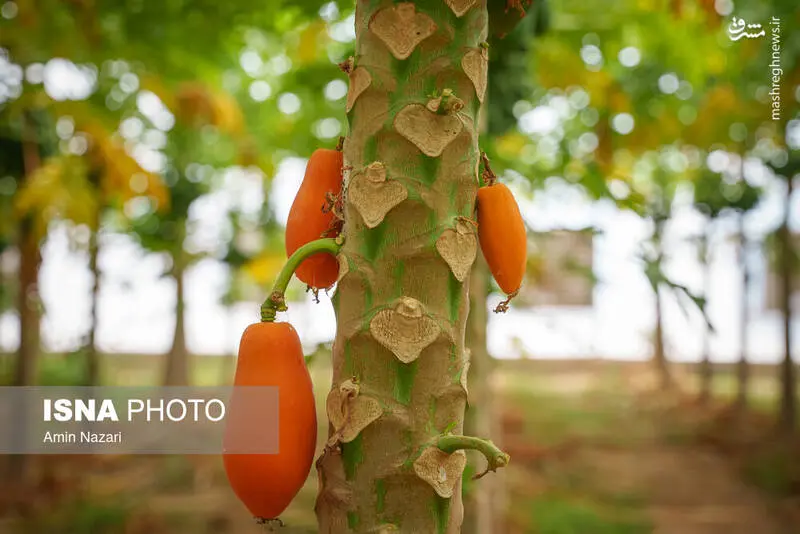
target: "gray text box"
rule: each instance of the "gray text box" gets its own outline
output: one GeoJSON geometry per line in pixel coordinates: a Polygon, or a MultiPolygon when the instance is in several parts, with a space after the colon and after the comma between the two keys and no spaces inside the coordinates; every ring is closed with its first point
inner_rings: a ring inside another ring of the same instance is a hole
{"type": "Polygon", "coordinates": [[[277,454],[279,441],[279,388],[272,387],[0,387],[0,453],[11,454],[221,454],[277,454]]]}

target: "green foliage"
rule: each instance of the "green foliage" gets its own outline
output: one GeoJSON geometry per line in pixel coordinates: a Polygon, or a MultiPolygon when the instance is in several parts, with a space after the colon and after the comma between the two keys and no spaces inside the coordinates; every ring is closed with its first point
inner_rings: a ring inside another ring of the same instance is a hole
{"type": "MultiPolygon", "coordinates": [[[[319,11],[326,4],[326,18],[332,25],[348,17],[351,7],[318,0],[294,4],[286,2],[213,4],[205,0],[171,0],[167,2],[99,3],[78,1],[70,2],[18,3],[15,17],[0,20],[0,46],[22,73],[60,56],[96,81],[93,91],[80,102],[53,96],[39,83],[21,80],[21,95],[0,102],[0,149],[10,156],[0,164],[0,178],[10,175],[17,183],[23,174],[20,118],[27,114],[46,118],[49,126],[41,128],[36,140],[44,152],[46,135],[55,140],[48,154],[60,154],[69,139],[57,143],[54,126],[57,119],[66,117],[74,124],[75,136],[84,136],[90,144],[103,146],[122,121],[138,121],[143,130],[114,155],[104,150],[106,166],[118,172],[94,185],[86,173],[58,173],[76,180],[58,182],[71,193],[70,209],[55,212],[48,208],[65,204],[64,199],[42,197],[37,206],[50,217],[66,218],[83,224],[93,219],[93,200],[101,208],[120,208],[132,197],[136,204],[125,205],[128,223],[121,217],[111,217],[119,230],[133,231],[146,249],[169,252],[184,266],[197,258],[182,251],[189,210],[195,200],[219,187],[219,170],[235,165],[260,167],[269,179],[282,159],[292,155],[308,156],[318,143],[334,144],[344,125],[334,117],[343,115],[344,99],[342,94],[324,98],[329,81],[347,79],[332,64],[345,59],[353,44],[333,40],[319,11]],[[169,189],[168,200],[162,195],[129,194],[130,180],[145,172],[136,167],[118,165],[134,143],[148,145],[148,139],[166,138],[166,142],[153,150],[165,159],[158,179],[148,178],[149,186],[163,179],[169,189]],[[153,123],[142,106],[142,97],[154,101],[153,95],[173,116],[175,127],[153,123]],[[282,101],[297,97],[300,109],[288,112],[282,101]]],[[[228,253],[235,270],[263,254],[261,250],[245,255],[235,250],[228,253]]],[[[239,232],[238,218],[232,217],[234,235],[239,232]]],[[[13,237],[13,226],[1,232],[13,237]]],[[[0,209],[5,210],[4,195],[0,195],[0,209]]]]}
{"type": "Polygon", "coordinates": [[[601,510],[595,505],[577,500],[550,495],[533,501],[531,510],[533,526],[530,534],[643,534],[652,532],[652,526],[645,520],[620,517],[619,512],[605,511],[601,510]]]}
{"type": "Polygon", "coordinates": [[[694,196],[694,204],[699,211],[711,219],[718,218],[723,211],[730,210],[740,212],[746,212],[755,208],[762,194],[762,190],[741,179],[732,179],[706,169],[695,183],[694,196]]]}
{"type": "Polygon", "coordinates": [[[39,377],[37,384],[43,386],[86,386],[86,380],[85,361],[86,363],[85,353],[81,350],[59,355],[54,355],[50,357],[41,359],[41,363],[39,367],[39,377]]]}
{"type": "Polygon", "coordinates": [[[547,390],[546,384],[532,384],[530,375],[519,375],[520,383],[512,385],[513,391],[507,393],[514,405],[522,407],[525,411],[525,431],[537,446],[557,445],[573,438],[590,440],[602,436],[607,429],[619,424],[625,414],[618,412],[613,399],[604,396],[602,405],[590,404],[584,399],[567,397],[555,394],[547,390]],[[542,410],[541,406],[547,406],[548,410],[542,410]]]}
{"type": "Polygon", "coordinates": [[[697,295],[684,285],[675,282],[668,278],[662,269],[664,257],[660,254],[654,257],[645,254],[640,257],[644,265],[644,272],[651,286],[653,292],[658,292],[663,288],[673,292],[680,307],[688,319],[690,307],[694,307],[699,310],[710,329],[714,329],[707,312],[707,299],[703,296],[697,295]]]}
{"type": "Polygon", "coordinates": [[[510,33],[501,38],[495,37],[489,40],[489,66],[487,98],[488,102],[484,111],[487,116],[487,126],[486,133],[489,138],[506,133],[515,127],[517,120],[513,113],[513,105],[529,97],[534,88],[528,66],[529,53],[534,44],[535,38],[546,31],[548,7],[545,1],[539,0],[529,9],[527,14],[510,33]]]}
{"type": "Polygon", "coordinates": [[[0,19],[0,46],[11,51],[13,57],[25,63],[46,61],[53,57],[68,57],[76,62],[92,62],[98,58],[124,58],[130,61],[140,61],[149,71],[178,78],[189,78],[205,68],[212,69],[229,58],[230,45],[237,34],[231,30],[245,27],[268,28],[283,31],[296,26],[315,13],[326,2],[319,0],[312,0],[291,4],[284,2],[257,3],[242,1],[220,3],[209,0],[172,0],[161,2],[104,2],[44,0],[35,4],[19,2],[17,16],[10,20],[0,19]]]}
{"type": "Polygon", "coordinates": [[[182,491],[191,491],[195,488],[196,467],[186,456],[176,455],[171,455],[164,458],[163,463],[160,469],[160,475],[156,483],[156,488],[163,491],[175,493],[182,491]]]}
{"type": "Polygon", "coordinates": [[[43,532],[68,532],[72,534],[115,534],[123,531],[131,515],[131,510],[117,499],[113,503],[79,498],[55,510],[51,510],[38,516],[23,527],[25,533],[36,534],[43,532]]]}
{"type": "Polygon", "coordinates": [[[762,451],[747,460],[744,466],[744,475],[748,481],[776,497],[791,496],[800,486],[800,464],[795,453],[787,446],[774,446],[762,451]]]}
{"type": "Polygon", "coordinates": [[[769,168],[779,177],[783,178],[785,180],[796,177],[800,172],[800,148],[796,148],[788,151],[786,161],[779,165],[773,160],[768,160],[766,163],[769,168]]]}

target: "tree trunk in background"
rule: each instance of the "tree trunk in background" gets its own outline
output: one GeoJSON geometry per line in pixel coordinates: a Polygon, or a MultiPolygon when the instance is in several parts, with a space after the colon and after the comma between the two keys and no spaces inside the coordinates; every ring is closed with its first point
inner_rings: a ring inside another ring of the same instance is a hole
{"type": "MultiPolygon", "coordinates": [[[[22,220],[19,229],[19,250],[20,254],[19,271],[18,308],[20,335],[14,376],[12,386],[31,386],[37,383],[40,346],[40,299],[38,291],[38,275],[41,259],[39,244],[31,219],[22,220]]],[[[7,456],[8,466],[6,482],[10,484],[26,484],[32,475],[31,456],[25,455],[7,456]]],[[[28,413],[28,408],[23,404],[20,408],[17,421],[13,426],[17,431],[14,436],[18,441],[17,446],[25,448],[28,433],[26,429],[30,423],[22,414],[28,413]]]]}
{"type": "Polygon", "coordinates": [[[356,58],[348,98],[350,135],[345,144],[346,183],[344,245],[340,254],[340,281],[334,299],[337,316],[337,335],[333,350],[333,386],[327,402],[331,444],[317,462],[321,484],[316,507],[320,533],[379,532],[459,534],[463,518],[461,482],[465,459],[463,451],[445,454],[434,443],[444,433],[462,434],[467,395],[465,333],[469,305],[467,277],[477,249],[476,229],[468,220],[474,215],[479,158],[477,121],[486,81],[487,2],[450,2],[462,14],[459,18],[443,0],[419,0],[413,3],[359,0],[356,9],[356,58]]]}
{"type": "MultiPolygon", "coordinates": [[[[85,349],[86,365],[86,385],[94,386],[99,384],[101,371],[99,357],[96,347],[96,333],[98,325],[98,307],[101,278],[98,262],[100,246],[99,242],[102,208],[98,207],[95,214],[95,218],[89,241],[89,267],[92,277],[92,285],[90,297],[90,327],[85,349]]],[[[100,205],[102,206],[102,199],[100,205]]]]}
{"type": "MultiPolygon", "coordinates": [[[[710,346],[711,330],[706,322],[703,335],[703,353],[700,368],[700,401],[704,403],[708,402],[711,397],[711,390],[713,375],[713,370],[711,361],[710,346]]],[[[709,301],[711,278],[710,229],[711,223],[707,222],[704,231],[701,244],[703,259],[703,293],[707,305],[709,301]]]]}
{"type": "Polygon", "coordinates": [[[780,367],[780,376],[781,390],[779,414],[779,424],[781,429],[789,435],[795,432],[797,415],[796,382],[796,372],[792,356],[792,339],[791,326],[792,314],[791,305],[793,266],[792,240],[789,227],[790,209],[790,202],[792,194],[792,177],[788,177],[787,181],[788,187],[784,222],[779,230],[779,261],[780,277],[782,281],[781,301],[784,323],[784,358],[780,367]]]}
{"type": "MultiPolygon", "coordinates": [[[[467,321],[466,339],[470,352],[470,366],[468,376],[470,385],[469,404],[465,419],[465,433],[473,435],[490,437],[499,448],[503,446],[498,409],[492,389],[493,380],[496,363],[487,351],[487,291],[490,281],[490,274],[486,263],[480,251],[470,275],[470,311],[467,321]]],[[[480,482],[470,484],[470,492],[465,494],[466,500],[464,526],[463,530],[465,534],[501,534],[505,532],[504,513],[506,502],[505,473],[501,469],[493,476],[484,478],[480,482]]],[[[485,460],[477,453],[469,453],[469,460],[479,467],[485,460]]]]}
{"type": "MultiPolygon", "coordinates": [[[[8,286],[9,284],[6,278],[4,269],[3,268],[4,255],[7,251],[3,250],[0,254],[0,299],[7,299],[6,292],[9,292],[8,286]]],[[[0,355],[5,356],[5,350],[2,335],[2,328],[0,328],[0,355]]],[[[0,362],[4,362],[0,366],[0,373],[5,374],[5,362],[8,361],[4,358],[0,358],[0,362]]],[[[0,307],[0,324],[7,310],[0,307]]]]}
{"type": "Polygon", "coordinates": [[[40,298],[38,290],[38,274],[41,262],[41,257],[38,240],[35,235],[31,221],[27,220],[20,225],[19,242],[20,252],[18,308],[19,317],[20,339],[17,355],[17,362],[14,385],[19,386],[35,385],[37,379],[38,359],[40,348],[40,298]]]}
{"type": "Polygon", "coordinates": [[[673,386],[673,380],[665,352],[663,328],[662,302],[660,290],[658,287],[655,292],[656,322],[654,348],[654,362],[659,382],[660,389],[667,389],[673,386]]]}
{"type": "Polygon", "coordinates": [[[739,258],[742,277],[742,293],[740,318],[740,356],[737,365],[737,388],[736,405],[741,409],[746,408],[748,400],[749,378],[749,367],[747,357],[748,334],[749,320],[749,302],[750,278],[747,257],[748,244],[745,229],[745,214],[741,213],[739,218],[740,228],[740,241],[739,258]]]}
{"type": "MultiPolygon", "coordinates": [[[[17,246],[19,250],[18,287],[19,342],[12,386],[30,386],[36,384],[38,375],[38,362],[40,350],[40,297],[38,289],[38,278],[41,261],[41,254],[39,240],[33,219],[27,217],[20,221],[17,246]]],[[[22,146],[25,176],[21,178],[23,183],[40,165],[40,149],[37,138],[36,127],[29,115],[23,115],[22,146]]],[[[8,456],[7,483],[24,484],[30,475],[30,456],[24,455],[8,456]]],[[[23,414],[27,413],[27,409],[23,404],[18,414],[19,418],[14,426],[17,430],[15,438],[23,441],[17,445],[24,447],[27,434],[26,428],[29,423],[23,414]]]]}
{"type": "Polygon", "coordinates": [[[232,383],[235,373],[237,358],[237,349],[236,345],[229,345],[228,340],[233,339],[234,335],[239,333],[235,326],[233,314],[234,308],[232,303],[224,305],[225,321],[225,353],[222,358],[222,361],[219,368],[218,383],[223,385],[232,383]]]}
{"type": "Polygon", "coordinates": [[[180,386],[189,384],[189,358],[185,336],[185,303],[184,284],[185,268],[182,264],[180,258],[174,257],[174,264],[173,277],[176,283],[176,321],[172,345],[166,357],[166,366],[164,378],[164,386],[180,386]]]}
{"type": "MultiPolygon", "coordinates": [[[[21,223],[19,228],[18,245],[20,253],[19,270],[18,307],[20,334],[14,385],[18,386],[35,385],[37,377],[37,363],[40,347],[40,298],[38,290],[38,276],[41,263],[41,254],[33,220],[26,218],[21,223]]],[[[29,176],[40,166],[41,160],[35,125],[30,117],[26,115],[23,118],[23,137],[22,141],[25,176],[29,176]]]]}

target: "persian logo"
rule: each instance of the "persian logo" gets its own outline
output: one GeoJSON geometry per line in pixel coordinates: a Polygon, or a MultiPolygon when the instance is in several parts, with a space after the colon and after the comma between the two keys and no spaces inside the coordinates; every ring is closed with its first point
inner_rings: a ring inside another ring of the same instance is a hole
{"type": "Polygon", "coordinates": [[[742,18],[733,17],[731,24],[728,29],[728,35],[732,41],[737,41],[745,37],[751,39],[762,37],[766,35],[766,31],[763,29],[762,25],[757,23],[753,24],[748,24],[742,18]]]}
{"type": "MultiPolygon", "coordinates": [[[[770,76],[769,80],[771,84],[769,88],[768,97],[773,122],[781,119],[781,89],[780,84],[783,71],[781,64],[781,22],[778,17],[772,16],[769,25],[770,38],[767,42],[770,49],[770,57],[771,61],[768,65],[770,76]]],[[[748,24],[741,18],[733,17],[727,32],[731,41],[737,41],[743,38],[755,39],[766,36],[767,32],[760,24],[748,24]]]]}

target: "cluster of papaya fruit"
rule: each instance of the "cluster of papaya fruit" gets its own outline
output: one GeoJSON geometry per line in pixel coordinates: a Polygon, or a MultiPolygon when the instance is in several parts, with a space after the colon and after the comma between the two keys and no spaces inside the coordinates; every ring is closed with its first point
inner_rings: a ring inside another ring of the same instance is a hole
{"type": "MultiPolygon", "coordinates": [[[[317,423],[312,383],[298,334],[290,323],[269,321],[249,325],[241,339],[234,382],[234,386],[275,386],[279,388],[278,419],[279,454],[223,454],[224,464],[229,483],[236,495],[256,518],[263,521],[277,518],[285,509],[303,485],[309,473],[316,447],[317,423]]],[[[340,145],[337,149],[318,149],[312,155],[308,163],[304,179],[292,205],[287,222],[285,238],[287,256],[291,257],[300,247],[323,237],[336,237],[342,228],[337,206],[339,202],[343,180],[343,157],[340,145]]],[[[304,259],[293,273],[311,288],[322,289],[334,285],[338,275],[338,261],[331,253],[319,252],[304,259]]],[[[226,437],[236,433],[237,429],[227,428],[226,437]]]]}
{"type": "MultiPolygon", "coordinates": [[[[275,454],[239,454],[228,451],[223,454],[225,470],[232,489],[253,515],[262,522],[275,520],[286,508],[305,482],[312,464],[317,440],[317,423],[312,384],[297,331],[287,322],[274,322],[274,312],[265,316],[262,309],[262,322],[250,325],[241,338],[234,386],[275,386],[279,388],[279,452],[275,454]]],[[[291,259],[301,253],[304,257],[293,273],[311,288],[317,290],[331,287],[338,278],[339,264],[331,249],[305,256],[301,249],[318,240],[338,237],[342,230],[343,155],[341,141],[337,149],[318,149],[311,156],[300,188],[290,210],[285,235],[287,256],[291,259]]],[[[526,258],[526,239],[525,226],[512,193],[505,185],[498,183],[484,154],[484,186],[479,188],[477,196],[477,223],[480,244],[492,274],[502,290],[512,297],[518,290],[524,277],[526,258]]],[[[272,307],[286,309],[279,289],[267,298],[272,307]]],[[[226,437],[240,429],[229,428],[231,424],[242,420],[230,417],[226,437]]]]}

